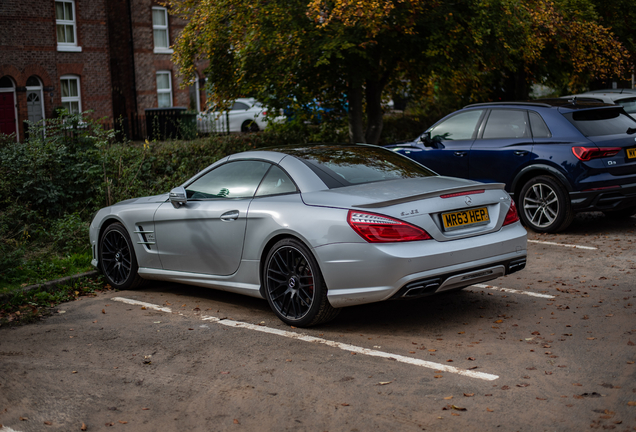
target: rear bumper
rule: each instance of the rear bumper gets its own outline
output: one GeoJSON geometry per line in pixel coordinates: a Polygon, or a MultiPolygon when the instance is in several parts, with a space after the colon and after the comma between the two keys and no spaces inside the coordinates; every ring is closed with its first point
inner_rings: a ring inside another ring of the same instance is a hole
{"type": "Polygon", "coordinates": [[[573,210],[577,212],[588,211],[605,211],[620,210],[625,208],[636,207],[636,183],[619,186],[618,188],[608,189],[604,189],[593,191],[570,192],[570,198],[573,210]]]}
{"type": "Polygon", "coordinates": [[[411,291],[407,297],[418,297],[429,293],[455,289],[491,280],[522,268],[527,254],[526,245],[526,230],[517,222],[497,232],[486,235],[444,242],[432,240],[394,244],[344,243],[327,245],[315,248],[314,252],[320,263],[322,273],[328,288],[328,299],[333,307],[342,307],[381,301],[403,296],[406,292],[411,291]],[[419,284],[439,278],[439,284],[433,288],[426,286],[424,292],[413,291],[419,284]]]}

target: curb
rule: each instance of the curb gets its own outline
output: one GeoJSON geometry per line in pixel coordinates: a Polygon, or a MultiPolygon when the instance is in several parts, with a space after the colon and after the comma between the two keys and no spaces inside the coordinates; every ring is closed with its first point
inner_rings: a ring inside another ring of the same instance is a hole
{"type": "MultiPolygon", "coordinates": [[[[99,270],[93,270],[88,272],[87,272],[69,276],[61,278],[56,280],[50,281],[44,283],[27,286],[20,290],[24,293],[38,289],[42,289],[46,291],[51,291],[59,285],[67,284],[67,283],[75,281],[85,277],[90,277],[95,276],[99,274],[99,270]]],[[[0,301],[3,301],[13,296],[15,293],[11,294],[0,294],[0,301]]]]}

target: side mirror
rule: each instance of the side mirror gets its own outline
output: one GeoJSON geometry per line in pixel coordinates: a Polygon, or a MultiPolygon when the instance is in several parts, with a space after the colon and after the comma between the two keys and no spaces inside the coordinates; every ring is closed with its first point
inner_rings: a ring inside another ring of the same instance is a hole
{"type": "Polygon", "coordinates": [[[426,131],[421,137],[420,135],[419,141],[427,147],[433,147],[434,143],[433,144],[433,139],[431,138],[430,131],[426,131]]]}
{"type": "Polygon", "coordinates": [[[182,205],[186,205],[187,201],[187,197],[185,188],[181,187],[176,187],[170,191],[169,195],[169,199],[172,204],[174,208],[178,208],[182,205]]]}

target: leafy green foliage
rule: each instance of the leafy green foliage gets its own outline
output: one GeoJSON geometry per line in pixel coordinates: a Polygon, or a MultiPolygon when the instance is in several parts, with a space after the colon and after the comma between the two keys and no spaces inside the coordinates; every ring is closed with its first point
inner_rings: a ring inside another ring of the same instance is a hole
{"type": "Polygon", "coordinates": [[[407,94],[416,101],[435,102],[428,95],[437,92],[468,103],[493,98],[527,98],[532,82],[575,87],[592,78],[624,73],[627,58],[624,48],[607,28],[599,24],[592,0],[462,0],[446,2],[436,0],[283,0],[170,0],[171,12],[189,21],[176,43],[174,60],[187,79],[193,77],[198,65],[207,63],[208,90],[213,103],[222,104],[244,95],[252,95],[273,107],[304,106],[314,101],[341,109],[347,104],[350,141],[376,143],[380,141],[383,125],[382,98],[396,94],[407,94]]]}

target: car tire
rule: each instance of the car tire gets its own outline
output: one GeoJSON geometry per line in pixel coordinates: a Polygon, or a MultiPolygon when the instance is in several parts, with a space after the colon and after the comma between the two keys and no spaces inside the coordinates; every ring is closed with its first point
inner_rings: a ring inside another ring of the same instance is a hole
{"type": "Polygon", "coordinates": [[[569,198],[567,192],[560,182],[553,177],[549,176],[537,176],[525,183],[519,195],[518,204],[520,216],[525,226],[536,232],[544,233],[555,233],[565,229],[570,225],[574,217],[569,198]]]}
{"type": "Polygon", "coordinates": [[[628,218],[636,214],[636,207],[631,207],[623,209],[619,210],[609,211],[604,211],[605,216],[609,218],[619,219],[628,218]]]}
{"type": "Polygon", "coordinates": [[[271,308],[278,317],[287,324],[299,327],[305,327],[324,323],[333,319],[337,316],[340,310],[332,307],[327,298],[327,288],[316,260],[306,246],[298,240],[289,238],[281,240],[274,245],[267,255],[263,269],[263,280],[265,296],[271,308]]]}
{"type": "Polygon", "coordinates": [[[258,132],[259,130],[258,124],[255,121],[251,120],[246,120],[241,126],[241,132],[246,132],[244,133],[251,132],[258,132]]]}
{"type": "Polygon", "coordinates": [[[99,266],[107,281],[113,288],[120,289],[132,289],[137,288],[142,285],[146,281],[138,275],[138,265],[132,242],[125,227],[119,223],[113,223],[106,228],[100,237],[98,249],[99,266]]]}

